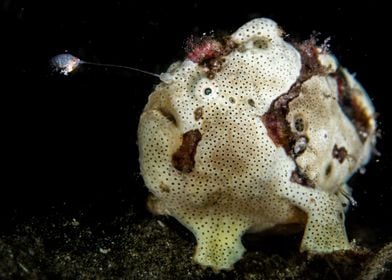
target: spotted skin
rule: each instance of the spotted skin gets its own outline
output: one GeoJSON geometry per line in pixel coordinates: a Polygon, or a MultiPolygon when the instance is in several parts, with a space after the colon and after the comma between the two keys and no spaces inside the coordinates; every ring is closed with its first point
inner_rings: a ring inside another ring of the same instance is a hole
{"type": "Polygon", "coordinates": [[[159,84],[152,93],[140,118],[138,133],[141,173],[151,194],[149,206],[154,213],[173,216],[195,235],[197,243],[194,259],[199,265],[211,267],[215,270],[230,269],[242,256],[245,250],[241,242],[242,235],[248,231],[259,232],[281,225],[299,224],[305,226],[300,250],[315,253],[327,253],[351,248],[344,225],[344,212],[351,192],[346,183],[350,176],[368,161],[375,141],[375,124],[373,107],[365,92],[348,72],[339,68],[333,56],[312,45],[311,59],[305,60],[299,48],[285,41],[282,37],[283,31],[271,20],[262,18],[250,21],[233,33],[229,39],[235,47],[221,57],[222,66],[210,77],[207,64],[187,59],[173,64],[167,72],[173,82],[159,84]],[[361,141],[352,120],[347,116],[338,101],[338,84],[336,78],[338,69],[342,71],[347,86],[348,98],[356,98],[368,119],[366,141],[361,141]],[[277,132],[283,134],[281,138],[271,137],[270,124],[263,122],[263,116],[275,109],[274,105],[287,106],[277,113],[276,124],[277,132]],[[344,148],[347,152],[346,160],[341,162],[332,155],[335,146],[344,148]],[[316,71],[305,73],[304,68],[310,60],[317,64],[316,71]],[[173,163],[173,154],[188,164],[185,168],[173,163]],[[280,145],[276,139],[288,139],[287,145],[280,145]],[[188,144],[190,138],[198,140],[188,144]],[[192,132],[198,137],[189,137],[192,132]]]}

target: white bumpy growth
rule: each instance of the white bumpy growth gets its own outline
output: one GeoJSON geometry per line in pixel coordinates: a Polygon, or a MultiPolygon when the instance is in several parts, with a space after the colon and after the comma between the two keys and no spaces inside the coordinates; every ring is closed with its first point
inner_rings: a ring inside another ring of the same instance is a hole
{"type": "Polygon", "coordinates": [[[312,46],[307,47],[313,57],[313,65],[317,65],[318,69],[305,74],[306,52],[301,52],[301,47],[290,44],[282,38],[282,32],[272,20],[262,18],[250,21],[236,31],[229,39],[232,47],[230,51],[217,54],[214,59],[222,64],[212,77],[206,64],[193,62],[188,59],[173,64],[166,73],[171,82],[159,84],[151,95],[141,116],[138,132],[141,172],[152,195],[148,205],[153,212],[173,216],[194,234],[198,243],[194,259],[197,263],[218,270],[231,268],[241,257],[244,251],[240,237],[247,231],[261,231],[281,225],[296,224],[306,225],[300,250],[320,253],[350,249],[344,226],[344,212],[349,192],[346,181],[360,167],[368,161],[374,141],[375,124],[373,107],[366,94],[356,81],[343,68],[338,68],[333,57],[312,46]],[[356,114],[350,114],[350,106],[355,107],[356,114]]]}

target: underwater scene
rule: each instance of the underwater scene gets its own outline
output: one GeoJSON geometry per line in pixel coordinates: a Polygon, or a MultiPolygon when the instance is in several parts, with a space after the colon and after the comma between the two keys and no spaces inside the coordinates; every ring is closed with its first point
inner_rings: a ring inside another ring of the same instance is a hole
{"type": "Polygon", "coordinates": [[[269,5],[252,1],[231,4],[207,1],[169,2],[94,1],[41,4],[20,0],[2,0],[0,6],[4,127],[4,173],[0,197],[0,279],[367,279],[392,279],[392,184],[388,177],[392,172],[392,112],[389,108],[387,26],[386,7],[369,3],[354,8],[332,4],[298,3],[269,5]]]}

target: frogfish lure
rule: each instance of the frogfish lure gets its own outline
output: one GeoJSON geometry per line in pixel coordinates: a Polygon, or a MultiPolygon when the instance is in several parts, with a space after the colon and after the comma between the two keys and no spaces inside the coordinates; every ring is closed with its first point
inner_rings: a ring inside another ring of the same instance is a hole
{"type": "Polygon", "coordinates": [[[54,69],[62,74],[67,75],[74,70],[82,63],[84,63],[85,62],[76,57],[70,54],[66,53],[64,54],[60,54],[55,56],[50,59],[50,63],[51,65],[54,69]]]}
{"type": "Polygon", "coordinates": [[[55,56],[50,59],[50,64],[54,69],[62,74],[67,75],[71,72],[78,68],[81,64],[85,64],[97,66],[101,66],[115,68],[119,68],[138,72],[146,74],[155,77],[159,78],[162,82],[167,83],[171,83],[172,77],[168,73],[164,73],[158,74],[136,68],[132,67],[113,64],[95,63],[96,62],[85,61],[71,54],[67,53],[62,53],[64,54],[59,54],[55,56]]]}

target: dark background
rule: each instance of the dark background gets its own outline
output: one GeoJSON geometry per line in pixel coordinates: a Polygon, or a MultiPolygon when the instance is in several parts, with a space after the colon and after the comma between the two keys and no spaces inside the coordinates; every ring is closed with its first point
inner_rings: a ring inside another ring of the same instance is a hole
{"type": "Polygon", "coordinates": [[[343,65],[353,72],[369,93],[379,114],[378,121],[381,134],[377,147],[381,154],[369,164],[365,175],[356,174],[351,182],[358,205],[350,210],[347,218],[349,235],[361,228],[374,235],[374,242],[391,240],[392,196],[390,175],[392,174],[391,125],[390,92],[390,56],[387,25],[387,8],[370,4],[345,7],[328,2],[311,2],[288,6],[282,2],[269,7],[266,1],[242,1],[222,4],[199,1],[191,1],[181,4],[162,1],[158,4],[145,1],[98,1],[74,3],[70,1],[53,4],[37,4],[32,1],[2,0],[0,6],[1,75],[2,139],[3,179],[0,188],[0,233],[12,232],[15,226],[35,216],[62,215],[73,215],[80,212],[92,222],[121,215],[132,205],[140,215],[145,215],[145,200],[147,193],[139,174],[136,134],[138,119],[150,93],[158,82],[155,78],[136,73],[103,68],[83,66],[67,77],[52,73],[48,67],[48,61],[52,56],[67,51],[85,60],[126,65],[160,73],[176,60],[184,57],[184,44],[188,37],[211,31],[231,33],[242,24],[255,17],[271,17],[293,38],[307,39],[313,31],[321,32],[320,40],[331,37],[331,48],[343,65]]]}

